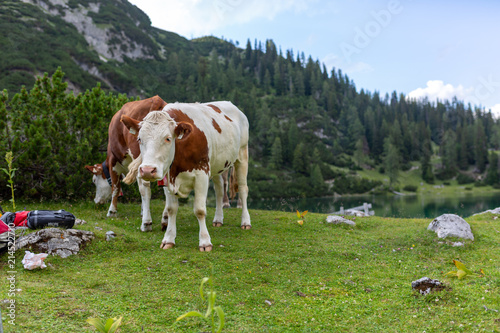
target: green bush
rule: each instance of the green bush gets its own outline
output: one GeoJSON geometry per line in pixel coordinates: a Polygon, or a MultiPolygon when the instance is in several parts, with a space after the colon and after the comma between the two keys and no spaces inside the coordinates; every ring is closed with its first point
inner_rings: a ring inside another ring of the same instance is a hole
{"type": "MultiPolygon", "coordinates": [[[[38,77],[31,91],[24,88],[9,100],[5,90],[0,99],[0,118],[4,120],[0,125],[0,156],[4,156],[7,151],[12,151],[19,174],[24,176],[16,179],[16,190],[20,198],[37,198],[66,199],[79,198],[94,190],[84,165],[102,162],[106,157],[107,138],[109,122],[113,115],[129,99],[125,96],[105,93],[99,86],[76,96],[66,93],[67,83],[63,81],[64,74],[60,68],[50,77],[46,74],[42,77],[38,77]]],[[[4,189],[0,189],[2,197],[8,196],[4,189]]],[[[1,175],[0,181],[6,181],[5,176],[1,175]]]]}
{"type": "Polygon", "coordinates": [[[412,192],[417,192],[418,188],[417,186],[413,185],[407,185],[403,187],[404,192],[405,191],[412,192]]]}
{"type": "Polygon", "coordinates": [[[471,176],[463,173],[459,173],[459,174],[456,179],[457,179],[458,184],[469,184],[474,183],[475,179],[471,176]]]}

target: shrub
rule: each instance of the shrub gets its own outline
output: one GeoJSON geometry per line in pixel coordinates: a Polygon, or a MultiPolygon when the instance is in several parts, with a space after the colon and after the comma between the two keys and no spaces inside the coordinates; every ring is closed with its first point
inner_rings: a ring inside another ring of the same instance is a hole
{"type": "Polygon", "coordinates": [[[413,185],[407,185],[403,187],[404,192],[405,191],[412,192],[417,192],[418,188],[417,186],[413,185]]]}
{"type": "Polygon", "coordinates": [[[456,179],[457,179],[458,184],[467,184],[474,183],[475,179],[471,176],[463,173],[459,173],[459,174],[456,179]]]}

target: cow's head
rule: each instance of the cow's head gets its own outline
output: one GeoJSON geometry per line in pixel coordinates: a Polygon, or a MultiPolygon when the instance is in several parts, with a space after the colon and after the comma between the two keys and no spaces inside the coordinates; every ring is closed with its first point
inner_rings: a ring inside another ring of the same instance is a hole
{"type": "Polygon", "coordinates": [[[121,120],[133,135],[137,136],[142,156],[142,163],[139,167],[138,173],[140,178],[147,181],[155,181],[162,180],[169,170],[175,155],[175,139],[186,139],[192,131],[193,127],[190,123],[184,122],[175,122],[165,111],[152,111],[140,122],[127,116],[122,116],[121,120]]]}
{"type": "Polygon", "coordinates": [[[88,165],[84,167],[93,174],[92,181],[96,187],[96,195],[93,201],[97,204],[103,204],[110,200],[112,195],[112,189],[103,171],[103,164],[96,164],[92,166],[88,165]]]}

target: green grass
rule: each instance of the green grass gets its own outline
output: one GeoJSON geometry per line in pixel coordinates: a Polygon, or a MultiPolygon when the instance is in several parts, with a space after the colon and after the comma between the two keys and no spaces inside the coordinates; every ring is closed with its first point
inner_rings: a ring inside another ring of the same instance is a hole
{"type": "MultiPolygon", "coordinates": [[[[65,259],[49,256],[45,262],[50,266],[44,270],[27,271],[22,268],[23,249],[16,252],[16,264],[16,326],[3,322],[5,332],[92,332],[93,328],[85,320],[90,317],[106,318],[124,316],[120,332],[207,332],[209,327],[197,319],[186,319],[174,325],[175,319],[188,311],[205,309],[198,292],[201,279],[210,274],[210,264],[214,266],[214,287],[217,294],[217,305],[222,306],[226,316],[225,332],[471,332],[477,331],[500,332],[500,313],[483,308],[500,310],[500,222],[488,214],[467,218],[475,235],[475,242],[467,242],[466,247],[452,247],[449,241],[438,240],[435,233],[425,230],[431,220],[419,219],[357,218],[355,227],[326,224],[325,215],[308,213],[303,226],[298,225],[295,212],[251,211],[253,229],[244,231],[239,228],[240,209],[225,209],[225,225],[221,228],[209,227],[214,249],[209,253],[200,253],[197,248],[199,227],[190,205],[181,207],[179,211],[177,245],[173,250],[161,250],[159,246],[163,236],[159,224],[164,202],[154,199],[152,207],[154,225],[151,233],[140,233],[140,205],[123,203],[119,207],[120,218],[106,219],[106,207],[97,207],[90,203],[62,204],[43,203],[26,209],[65,209],[88,222],[77,228],[94,231],[98,237],[79,254],[65,259]],[[450,287],[445,291],[421,297],[411,290],[411,282],[425,276],[443,281],[450,287]],[[443,277],[444,273],[455,269],[452,259],[458,260],[474,271],[485,270],[486,277],[460,280],[443,277]],[[117,235],[116,239],[106,243],[104,233],[112,229],[117,235]]],[[[0,279],[0,301],[8,298],[6,254],[1,256],[0,279]]],[[[7,319],[7,303],[0,302],[3,318],[7,319]]],[[[212,221],[214,210],[209,208],[207,220],[212,221]]]]}

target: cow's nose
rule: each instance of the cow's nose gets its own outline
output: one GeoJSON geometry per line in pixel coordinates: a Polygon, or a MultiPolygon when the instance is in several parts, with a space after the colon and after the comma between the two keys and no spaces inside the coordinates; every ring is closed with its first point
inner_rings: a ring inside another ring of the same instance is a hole
{"type": "Polygon", "coordinates": [[[140,172],[141,178],[148,179],[154,179],[156,175],[157,171],[156,167],[142,166],[144,167],[140,167],[140,172]]]}

